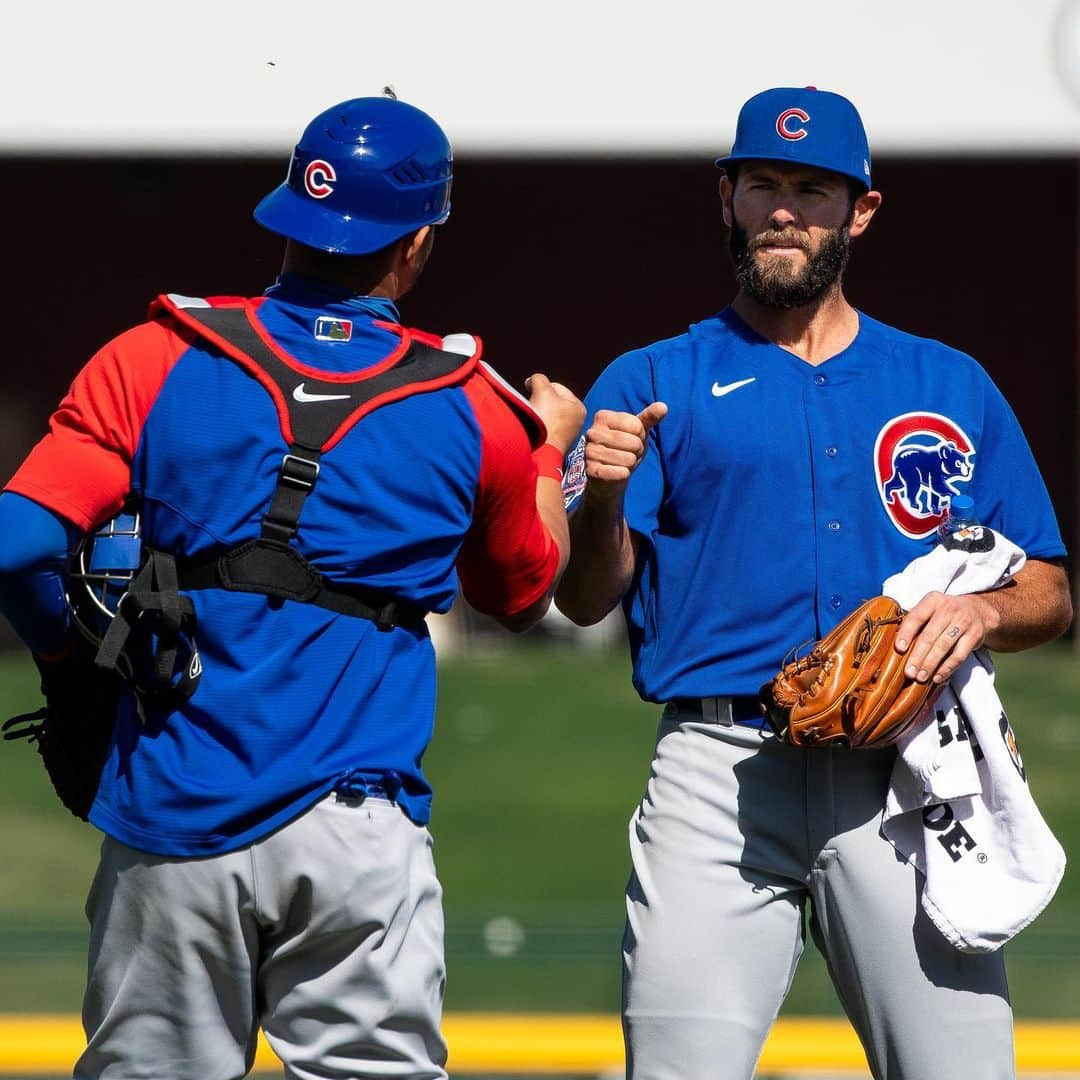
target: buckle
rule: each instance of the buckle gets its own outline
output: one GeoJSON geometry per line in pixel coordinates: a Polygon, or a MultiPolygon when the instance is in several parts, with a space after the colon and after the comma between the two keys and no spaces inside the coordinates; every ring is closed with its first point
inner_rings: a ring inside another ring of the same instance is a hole
{"type": "Polygon", "coordinates": [[[314,486],[319,474],[320,466],[318,462],[311,461],[287,452],[282,459],[280,475],[280,482],[289,484],[295,487],[310,491],[314,486]]]}

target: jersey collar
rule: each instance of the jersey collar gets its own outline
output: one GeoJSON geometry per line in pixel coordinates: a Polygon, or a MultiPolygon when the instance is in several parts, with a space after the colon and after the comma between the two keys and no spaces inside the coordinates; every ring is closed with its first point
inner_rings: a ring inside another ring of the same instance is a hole
{"type": "Polygon", "coordinates": [[[330,313],[354,317],[360,313],[385,322],[400,324],[400,317],[395,304],[388,298],[354,294],[339,286],[295,273],[285,273],[280,275],[274,285],[267,289],[264,296],[277,302],[307,308],[314,308],[330,313]]]}

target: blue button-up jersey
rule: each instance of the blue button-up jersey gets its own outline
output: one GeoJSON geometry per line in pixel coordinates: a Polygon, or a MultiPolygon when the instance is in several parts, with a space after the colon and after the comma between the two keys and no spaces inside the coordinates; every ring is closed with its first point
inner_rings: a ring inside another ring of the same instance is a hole
{"type": "MultiPolygon", "coordinates": [[[[641,538],[638,571],[624,601],[637,689],[645,700],[756,693],[791,648],[818,638],[865,599],[880,593],[883,580],[931,547],[953,494],[971,495],[980,519],[1024,548],[1030,558],[1051,559],[1065,551],[1044,483],[1014,413],[974,359],[938,342],[911,336],[861,314],[859,332],[849,347],[815,367],[756,334],[729,307],[678,336],[620,356],[601,375],[586,398],[589,422],[599,408],[637,413],[655,400],[670,406],[626,492],[627,525],[641,538]]],[[[584,437],[566,461],[565,495],[572,510],[584,487],[584,437]]]]}

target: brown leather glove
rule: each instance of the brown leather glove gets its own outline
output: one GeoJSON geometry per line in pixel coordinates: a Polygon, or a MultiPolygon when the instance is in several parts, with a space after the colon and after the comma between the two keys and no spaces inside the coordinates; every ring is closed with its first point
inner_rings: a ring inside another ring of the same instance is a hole
{"type": "Polygon", "coordinates": [[[943,685],[916,682],[904,676],[906,657],[895,650],[895,636],[905,611],[892,599],[881,595],[865,602],[812,648],[808,654],[789,663],[759,691],[766,718],[778,736],[795,746],[844,746],[852,749],[889,746],[897,742],[917,721],[927,715],[943,685]]]}

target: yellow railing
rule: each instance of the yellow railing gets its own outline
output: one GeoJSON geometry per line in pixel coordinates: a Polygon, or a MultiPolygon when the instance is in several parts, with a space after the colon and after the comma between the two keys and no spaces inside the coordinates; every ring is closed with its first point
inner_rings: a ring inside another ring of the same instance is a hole
{"type": "MultiPolygon", "coordinates": [[[[525,1075],[617,1072],[624,1062],[619,1020],[607,1015],[458,1013],[446,1016],[443,1029],[450,1048],[450,1072],[525,1075]]],[[[762,1074],[779,1073],[790,1076],[828,1071],[866,1076],[865,1058],[848,1022],[840,1019],[803,1017],[779,1019],[768,1039],[758,1069],[762,1074]]],[[[67,1072],[83,1047],[83,1032],[76,1016],[0,1014],[0,1075],[55,1075],[67,1072]]],[[[1017,1065],[1021,1073],[1080,1073],[1080,1022],[1022,1021],[1016,1024],[1017,1065]]],[[[261,1036],[255,1070],[278,1071],[281,1066],[261,1036]]]]}

